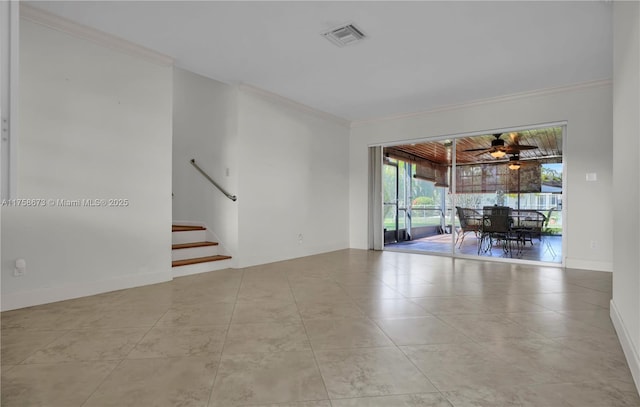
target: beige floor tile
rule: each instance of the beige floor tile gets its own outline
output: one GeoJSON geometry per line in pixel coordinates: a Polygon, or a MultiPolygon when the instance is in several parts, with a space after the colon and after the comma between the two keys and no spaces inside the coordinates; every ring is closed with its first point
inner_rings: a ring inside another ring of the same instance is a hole
{"type": "Polygon", "coordinates": [[[423,308],[411,300],[405,299],[382,299],[378,300],[360,300],[355,303],[364,311],[366,315],[375,318],[407,317],[416,316],[426,316],[431,315],[423,308]]]}
{"type": "Polygon", "coordinates": [[[333,407],[454,407],[439,393],[421,393],[419,394],[414,394],[395,396],[389,396],[371,397],[347,399],[333,400],[332,403],[333,407]]]}
{"type": "Polygon", "coordinates": [[[373,347],[394,346],[391,341],[375,323],[368,319],[358,319],[313,320],[305,322],[306,329],[312,345],[315,350],[339,349],[373,347]]]}
{"type": "Polygon", "coordinates": [[[23,363],[27,364],[54,363],[76,361],[107,360],[117,360],[125,358],[134,347],[143,337],[149,328],[122,328],[120,329],[83,330],[71,331],[29,356],[23,363]]]}
{"type": "Polygon", "coordinates": [[[341,319],[345,318],[349,319],[354,318],[360,318],[365,316],[363,311],[352,302],[330,303],[314,303],[298,302],[298,308],[303,320],[318,320],[341,319]]]}
{"type": "Polygon", "coordinates": [[[22,329],[3,329],[1,337],[1,353],[0,360],[3,365],[12,365],[19,364],[36,351],[43,348],[52,342],[68,332],[69,331],[26,331],[22,329]]]}
{"type": "Polygon", "coordinates": [[[479,298],[481,302],[481,307],[489,312],[494,313],[543,312],[548,312],[549,310],[541,306],[522,299],[517,295],[506,295],[504,296],[493,296],[471,297],[472,298],[479,298]]]}
{"type": "Polygon", "coordinates": [[[491,308],[483,302],[482,298],[476,297],[457,296],[455,297],[434,297],[412,298],[412,301],[418,304],[431,314],[437,315],[456,314],[472,314],[491,313],[491,308]]]}
{"type": "Polygon", "coordinates": [[[384,273],[378,277],[385,284],[399,291],[404,294],[408,294],[410,287],[417,286],[422,286],[427,285],[431,286],[430,282],[427,277],[423,275],[388,273],[384,273]]]}
{"type": "Polygon", "coordinates": [[[554,294],[542,294],[522,295],[521,297],[523,300],[531,302],[552,311],[588,310],[601,310],[602,308],[597,305],[586,302],[574,293],[556,293],[554,294]]]}
{"type": "Polygon", "coordinates": [[[282,269],[274,270],[269,268],[269,264],[264,266],[260,266],[252,267],[244,269],[242,281],[243,284],[252,283],[259,283],[264,281],[268,283],[272,283],[277,282],[278,284],[282,284],[287,285],[288,279],[286,271],[282,269]]]}
{"type": "Polygon", "coordinates": [[[304,327],[301,323],[290,323],[268,322],[269,323],[235,324],[231,325],[228,332],[224,348],[224,355],[237,353],[268,352],[305,351],[312,349],[304,327]]]}
{"type": "Polygon", "coordinates": [[[513,386],[525,383],[536,383],[535,379],[537,372],[528,372],[524,369],[510,364],[490,354],[480,345],[473,343],[461,343],[459,344],[431,345],[405,346],[401,348],[413,363],[425,374],[438,390],[443,391],[452,390],[466,386],[513,386]]]}
{"type": "Polygon", "coordinates": [[[508,319],[517,323],[537,333],[549,338],[562,337],[583,337],[604,335],[611,333],[597,327],[580,322],[560,313],[552,312],[542,312],[540,313],[512,313],[508,315],[508,319]]]}
{"type": "Polygon", "coordinates": [[[151,327],[168,311],[164,308],[160,308],[155,306],[149,306],[145,307],[140,307],[132,308],[128,307],[120,308],[102,308],[99,313],[83,321],[79,326],[80,329],[98,329],[121,328],[128,328],[151,327]]]}
{"type": "Polygon", "coordinates": [[[161,284],[155,284],[147,286],[133,288],[126,290],[122,290],[119,295],[108,300],[101,302],[101,306],[105,308],[135,308],[139,307],[148,308],[152,306],[161,308],[165,310],[169,308],[172,304],[173,286],[169,283],[163,283],[161,284]]]}
{"type": "Polygon", "coordinates": [[[288,283],[286,283],[261,279],[246,281],[248,282],[243,281],[238,292],[238,301],[281,301],[294,303],[294,299],[288,283]]]}
{"type": "Polygon", "coordinates": [[[317,302],[322,303],[345,302],[353,301],[352,299],[344,289],[338,284],[331,281],[319,283],[315,282],[311,283],[302,283],[292,284],[291,287],[296,300],[296,302],[317,302]]]}
{"type": "Polygon", "coordinates": [[[500,341],[481,343],[486,352],[514,366],[525,369],[533,375],[537,383],[578,382],[589,380],[593,380],[593,376],[587,367],[588,363],[581,354],[569,349],[550,339],[509,339],[500,341]]]}
{"type": "Polygon", "coordinates": [[[565,405],[573,407],[637,407],[640,403],[640,398],[637,392],[622,392],[598,382],[585,382],[583,383],[567,383],[535,386],[534,388],[537,393],[551,394],[562,401],[565,405]]]}
{"type": "Polygon", "coordinates": [[[96,305],[92,305],[85,308],[77,307],[62,308],[61,306],[56,304],[48,308],[45,306],[15,310],[1,313],[1,330],[15,328],[30,330],[63,330],[78,329],[86,321],[90,319],[99,318],[101,314],[100,308],[96,305]]]}
{"type": "Polygon", "coordinates": [[[349,249],[243,269],[225,270],[178,278],[168,282],[1,313],[2,406],[135,406],[290,407],[400,406],[477,407],[623,407],[640,405],[634,381],[610,319],[611,273],[482,261],[400,253],[349,249]]]}
{"type": "Polygon", "coordinates": [[[398,286],[397,289],[400,293],[409,298],[434,297],[443,297],[456,296],[458,292],[455,285],[451,283],[426,283],[422,284],[411,284],[398,286]]]}
{"type": "Polygon", "coordinates": [[[611,293],[612,289],[612,284],[611,280],[595,279],[573,279],[571,284],[607,293],[611,293]]]}
{"type": "Polygon", "coordinates": [[[232,320],[233,323],[249,323],[272,322],[289,322],[293,323],[302,321],[296,304],[291,302],[273,301],[239,301],[236,304],[232,320]]]}
{"type": "Polygon", "coordinates": [[[236,301],[238,294],[239,286],[232,286],[228,288],[217,286],[209,287],[211,286],[204,286],[190,287],[174,291],[171,296],[171,307],[197,306],[214,305],[218,303],[233,303],[236,301]]]}
{"type": "Polygon", "coordinates": [[[377,284],[381,284],[382,282],[374,273],[368,272],[346,272],[335,272],[330,274],[330,278],[334,281],[343,286],[348,285],[362,285],[377,284]]]}
{"type": "Polygon", "coordinates": [[[475,341],[489,341],[510,338],[534,338],[543,336],[507,318],[509,314],[466,314],[464,315],[439,315],[441,320],[457,329],[470,338],[475,341]]]}
{"type": "Polygon", "coordinates": [[[566,337],[558,338],[554,338],[554,341],[559,343],[566,347],[579,352],[584,352],[589,354],[601,352],[604,353],[610,353],[616,356],[623,357],[623,352],[618,337],[615,335],[599,335],[595,336],[566,337]]]}
{"type": "Polygon", "coordinates": [[[398,348],[365,348],[357,349],[317,351],[316,357],[331,399],[346,398],[428,392],[436,391],[434,387],[416,368],[398,348]]]}
{"type": "Polygon", "coordinates": [[[426,317],[398,318],[390,319],[379,319],[375,321],[381,328],[393,341],[397,345],[443,344],[465,342],[471,340],[458,330],[446,324],[437,318],[428,316],[426,317]]]}
{"type": "Polygon", "coordinates": [[[324,400],[328,399],[319,370],[310,351],[299,352],[256,353],[244,354],[223,355],[214,387],[211,396],[210,407],[222,407],[264,404],[287,403],[301,401],[324,400]]]}
{"type": "Polygon", "coordinates": [[[235,305],[232,303],[218,303],[201,306],[177,306],[168,310],[157,323],[158,326],[188,326],[211,325],[219,325],[228,324],[231,319],[235,305]]]}
{"type": "Polygon", "coordinates": [[[599,310],[577,311],[578,310],[566,311],[561,311],[560,313],[574,320],[582,322],[591,326],[595,326],[612,334],[615,332],[610,316],[610,313],[608,309],[601,309],[599,310]]]}
{"type": "Polygon", "coordinates": [[[206,406],[217,369],[217,358],[200,357],[176,358],[132,359],[122,361],[104,381],[82,407],[131,406],[206,406]]]}
{"type": "Polygon", "coordinates": [[[566,403],[561,396],[553,393],[542,391],[532,386],[506,387],[492,387],[475,386],[471,387],[464,387],[454,390],[443,392],[443,395],[456,407],[566,407],[571,407],[571,405],[566,403]]]}
{"type": "Polygon", "coordinates": [[[332,407],[330,400],[323,400],[321,401],[312,401],[300,402],[282,403],[263,405],[253,405],[250,407],[332,407]]]}
{"type": "Polygon", "coordinates": [[[391,299],[406,298],[397,291],[381,283],[371,283],[373,284],[359,285],[348,285],[340,284],[342,288],[346,291],[349,296],[355,300],[368,299],[374,300],[377,299],[391,299]]]}
{"type": "Polygon", "coordinates": [[[1,395],[1,406],[63,406],[67,407],[80,406],[117,365],[119,361],[92,361],[90,362],[81,362],[50,364],[24,365],[16,366],[9,370],[2,372],[1,395]]]}
{"type": "Polygon", "coordinates": [[[198,356],[221,352],[227,331],[227,325],[217,325],[215,326],[176,327],[166,326],[159,326],[152,328],[127,356],[130,359],[198,356]]]}

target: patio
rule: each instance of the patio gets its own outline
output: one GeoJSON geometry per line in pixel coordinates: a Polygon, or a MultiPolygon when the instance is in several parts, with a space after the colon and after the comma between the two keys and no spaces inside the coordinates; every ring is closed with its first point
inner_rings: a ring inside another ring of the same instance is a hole
{"type": "MultiPolygon", "coordinates": [[[[533,239],[533,244],[527,241],[518,253],[515,249],[512,256],[505,252],[500,245],[494,245],[491,251],[485,253],[481,253],[481,257],[504,258],[509,258],[534,261],[551,262],[560,262],[562,257],[562,236],[558,235],[553,235],[549,236],[545,236],[543,240],[533,239]]],[[[431,254],[443,254],[450,255],[452,246],[452,235],[447,233],[396,243],[390,243],[385,245],[385,250],[396,250],[418,252],[427,252],[431,254]]],[[[455,254],[459,255],[478,256],[478,244],[479,238],[472,233],[468,233],[461,248],[455,247],[455,254]]]]}

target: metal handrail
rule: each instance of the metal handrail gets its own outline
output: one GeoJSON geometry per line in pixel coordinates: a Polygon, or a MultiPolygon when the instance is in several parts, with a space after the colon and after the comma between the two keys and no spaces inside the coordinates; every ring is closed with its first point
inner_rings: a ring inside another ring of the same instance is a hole
{"type": "Polygon", "coordinates": [[[226,197],[235,202],[237,200],[237,196],[236,195],[232,195],[229,193],[218,184],[206,173],[196,164],[195,159],[191,159],[190,162],[204,177],[214,185],[217,189],[223,193],[226,197]]]}

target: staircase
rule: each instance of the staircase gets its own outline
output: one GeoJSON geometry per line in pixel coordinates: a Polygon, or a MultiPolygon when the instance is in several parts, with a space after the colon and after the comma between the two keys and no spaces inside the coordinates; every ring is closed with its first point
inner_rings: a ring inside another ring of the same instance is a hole
{"type": "Polygon", "coordinates": [[[230,256],[223,255],[219,254],[219,243],[207,240],[207,230],[204,226],[190,225],[172,225],[172,267],[174,276],[182,276],[218,270],[230,267],[230,256]]]}

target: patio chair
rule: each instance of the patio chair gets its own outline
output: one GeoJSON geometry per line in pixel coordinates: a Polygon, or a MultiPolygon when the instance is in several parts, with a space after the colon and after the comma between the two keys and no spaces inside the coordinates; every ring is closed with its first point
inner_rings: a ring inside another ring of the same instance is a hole
{"type": "Polygon", "coordinates": [[[481,230],[482,220],[482,216],[477,210],[469,208],[456,207],[457,214],[459,219],[460,227],[461,230],[458,234],[456,238],[456,244],[458,244],[458,248],[461,248],[465,237],[468,232],[473,232],[477,239],[481,230]]]}
{"type": "Polygon", "coordinates": [[[512,228],[513,224],[512,209],[508,207],[492,206],[483,208],[482,225],[480,243],[478,249],[478,254],[483,253],[491,252],[495,241],[501,243],[504,253],[513,256],[513,242],[516,242],[516,247],[520,253],[522,241],[522,237],[517,231],[512,228]]]}

